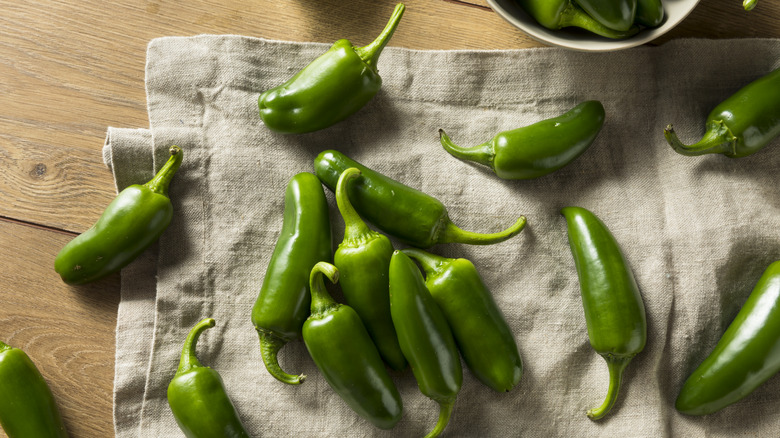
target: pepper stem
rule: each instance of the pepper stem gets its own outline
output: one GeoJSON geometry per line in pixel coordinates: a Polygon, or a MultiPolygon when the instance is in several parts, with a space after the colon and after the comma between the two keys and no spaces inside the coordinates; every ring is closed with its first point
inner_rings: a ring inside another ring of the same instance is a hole
{"type": "Polygon", "coordinates": [[[435,271],[439,267],[448,260],[447,258],[429,253],[429,252],[414,248],[408,248],[401,251],[402,252],[419,263],[425,272],[427,277],[435,271]]]}
{"type": "Polygon", "coordinates": [[[7,344],[2,341],[0,341],[0,352],[2,352],[8,350],[12,348],[11,346],[7,344]]]}
{"type": "Polygon", "coordinates": [[[349,199],[348,192],[348,186],[350,181],[360,176],[361,172],[358,168],[347,168],[339,177],[335,193],[335,196],[338,208],[344,220],[345,224],[344,241],[348,240],[355,239],[370,233],[370,230],[354,208],[349,199]]]}
{"type": "Polygon", "coordinates": [[[439,436],[444,430],[448,424],[453,410],[454,404],[454,400],[448,400],[450,401],[439,402],[440,407],[440,411],[437,423],[432,431],[423,438],[434,438],[439,436]]]}
{"type": "Polygon", "coordinates": [[[162,195],[168,197],[168,187],[174,175],[182,163],[183,155],[183,150],[178,146],[172,145],[169,150],[171,156],[165,164],[155,176],[155,177],[144,185],[152,191],[162,195]]]}
{"type": "Polygon", "coordinates": [[[207,318],[202,320],[192,328],[187,337],[183,346],[179,366],[176,373],[177,376],[195,368],[204,366],[199,361],[195,353],[196,345],[201,334],[206,330],[215,326],[215,320],[212,318],[207,318]]]}
{"type": "Polygon", "coordinates": [[[668,125],[664,130],[664,136],[671,147],[679,154],[689,156],[695,156],[714,153],[734,154],[735,152],[737,137],[733,135],[724,122],[719,120],[709,124],[708,128],[703,137],[700,141],[691,145],[686,145],[681,142],[673,129],[672,125],[668,125]]]}
{"type": "Polygon", "coordinates": [[[607,27],[597,21],[589,15],[583,10],[572,2],[570,2],[569,6],[565,8],[561,15],[559,26],[562,28],[572,26],[582,28],[598,35],[612,39],[624,39],[634,35],[640,30],[635,24],[625,31],[618,31],[607,27]]]}
{"type": "Polygon", "coordinates": [[[287,343],[274,335],[263,330],[256,328],[258,332],[260,343],[261,355],[266,368],[271,375],[278,380],[284,383],[294,385],[300,384],[305,380],[306,376],[302,374],[298,375],[292,375],[285,372],[281,369],[278,360],[278,351],[287,343]]]}
{"type": "Polygon", "coordinates": [[[587,416],[593,420],[598,420],[602,418],[609,412],[616,402],[621,385],[623,372],[632,358],[626,357],[604,356],[608,366],[610,379],[607,395],[602,405],[598,408],[587,410],[587,416]]]}
{"type": "Polygon", "coordinates": [[[448,220],[441,236],[437,243],[459,243],[483,245],[498,243],[506,240],[516,235],[522,231],[525,226],[527,221],[525,217],[521,216],[515,224],[505,230],[495,233],[483,234],[467,231],[461,229],[448,220]]]}
{"type": "Polygon", "coordinates": [[[376,64],[382,51],[389,41],[397,27],[402,17],[405,10],[405,5],[399,2],[396,6],[386,26],[377,38],[371,43],[362,47],[356,47],[355,50],[359,57],[369,66],[376,71],[376,64]]]}
{"type": "Polygon", "coordinates": [[[493,165],[495,153],[492,144],[488,142],[471,148],[465,148],[455,145],[443,129],[439,129],[440,141],[445,150],[452,155],[460,159],[473,161],[493,168],[493,165]]]}
{"type": "Polygon", "coordinates": [[[339,305],[330,295],[325,288],[324,283],[323,274],[334,284],[338,282],[339,272],[335,266],[326,262],[318,262],[313,268],[310,274],[310,289],[312,298],[311,305],[311,315],[321,314],[339,305]]]}
{"type": "Polygon", "coordinates": [[[746,11],[750,11],[751,10],[756,6],[757,2],[757,0],[744,0],[743,5],[743,6],[746,11]]]}

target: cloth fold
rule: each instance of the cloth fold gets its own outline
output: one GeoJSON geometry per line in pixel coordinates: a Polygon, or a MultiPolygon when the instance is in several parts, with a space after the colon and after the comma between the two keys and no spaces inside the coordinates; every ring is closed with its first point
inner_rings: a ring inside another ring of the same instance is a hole
{"type": "MultiPolygon", "coordinates": [[[[323,131],[302,135],[280,135],[265,128],[257,113],[258,93],[284,81],[329,47],[323,44],[279,42],[246,37],[205,35],[154,39],[148,47],[146,77],[150,130],[109,129],[103,154],[119,188],[146,181],[164,161],[171,143],[183,147],[185,160],[169,188],[176,215],[157,245],[122,272],[121,300],[118,314],[114,417],[117,437],[181,436],[165,399],[186,333],[200,319],[213,316],[218,324],[203,335],[197,349],[200,360],[220,373],[243,421],[254,436],[351,437],[422,436],[434,427],[439,406],[420,394],[410,371],[392,374],[404,401],[404,419],[391,431],[379,431],[353,413],[330,389],[299,342],[288,343],[279,356],[284,370],[310,376],[297,388],[279,383],[264,370],[250,313],[281,226],[284,188],[294,173],[313,171],[312,160],[323,149],[338,149],[367,166],[440,199],[460,228],[485,232],[502,230],[523,213],[529,218],[526,230],[508,241],[491,246],[439,245],[432,252],[473,260],[513,329],[525,366],[524,378],[515,390],[501,395],[482,385],[464,367],[464,381],[446,437],[565,436],[774,436],[780,433],[780,380],[774,378],[738,404],[701,419],[676,413],[673,402],[683,381],[713,348],[767,266],[780,258],[780,199],[775,182],[780,160],[773,147],[738,161],[721,156],[681,157],[665,144],[661,130],[671,122],[684,140],[699,139],[708,110],[749,82],[780,66],[780,41],[767,39],[727,40],[684,40],[612,53],[582,53],[553,48],[499,51],[419,51],[386,47],[378,66],[385,83],[376,98],[349,119],[323,131]],[[589,346],[576,273],[560,209],[570,204],[589,208],[607,224],[632,264],[648,314],[648,344],[628,367],[620,397],[611,414],[601,422],[588,421],[585,411],[602,403],[608,384],[606,363],[589,346]],[[608,113],[603,130],[591,148],[570,165],[550,175],[530,181],[502,181],[485,168],[451,158],[437,142],[440,127],[461,145],[484,143],[497,133],[561,114],[580,101],[600,99],[608,113]]],[[[343,223],[328,191],[335,242],[342,240],[343,223]]]]}

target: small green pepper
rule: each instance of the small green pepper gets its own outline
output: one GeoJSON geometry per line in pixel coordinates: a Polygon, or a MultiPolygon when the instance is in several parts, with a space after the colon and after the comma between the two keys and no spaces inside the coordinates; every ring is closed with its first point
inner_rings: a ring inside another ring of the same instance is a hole
{"type": "Polygon", "coordinates": [[[566,219],[568,226],[569,241],[578,274],[589,339],[594,350],[606,360],[610,377],[607,397],[600,407],[588,411],[587,415],[594,420],[602,418],[610,411],[617,399],[624,371],[628,363],[645,347],[647,334],[645,308],[640,293],[632,272],[615,239],[601,220],[588,210],[578,207],[565,207],[561,212],[566,219]]]}
{"type": "Polygon", "coordinates": [[[153,179],[142,185],[132,185],[123,190],[109,205],[95,224],[89,229],[69,242],[58,254],[55,260],[55,270],[67,284],[81,284],[94,281],[118,271],[136,259],[142,252],[159,238],[169,225],[173,216],[173,208],[168,195],[168,189],[170,182],[182,161],[183,151],[177,146],[170,146],[171,157],[153,179]]]}
{"type": "Polygon", "coordinates": [[[568,27],[578,27],[584,29],[601,36],[612,39],[622,39],[630,37],[634,35],[640,30],[635,25],[624,31],[620,31],[609,28],[596,20],[575,4],[573,0],[517,0],[521,7],[538,22],[545,27],[552,30],[556,30],[568,27]]]}
{"type": "Polygon", "coordinates": [[[11,347],[0,340],[0,425],[9,438],[68,438],[67,433],[50,388],[37,368],[26,353],[20,349],[11,347]]]}
{"type": "Polygon", "coordinates": [[[683,385],[676,401],[676,410],[689,415],[704,415],[716,412],[744,398],[780,370],[780,262],[774,262],[766,269],[745,303],[712,352],[690,376],[683,385]]]}
{"type": "Polygon", "coordinates": [[[475,267],[469,260],[461,258],[455,259],[442,257],[416,249],[404,249],[403,253],[415,260],[421,265],[425,273],[425,285],[447,320],[459,350],[469,368],[478,379],[489,387],[499,392],[511,391],[522,378],[523,364],[512,332],[484,282],[475,267]]]}
{"type": "Polygon", "coordinates": [[[310,308],[309,275],[312,268],[317,262],[331,260],[332,243],[330,223],[327,201],[321,183],[313,174],[304,172],[294,176],[287,185],[284,200],[284,217],[281,231],[267,268],[262,286],[252,311],[252,322],[259,335],[262,359],[271,376],[287,384],[301,384],[306,376],[288,374],[281,369],[277,356],[279,351],[286,343],[300,338],[303,324],[309,314],[310,308]]]}
{"type": "Polygon", "coordinates": [[[456,398],[462,384],[462,370],[455,341],[446,319],[427,289],[419,269],[408,256],[399,251],[395,251],[391,260],[389,271],[391,310],[392,319],[397,331],[401,348],[410,364],[419,388],[424,395],[438,403],[440,407],[439,417],[435,427],[425,438],[432,438],[440,435],[448,424],[456,398]]]}
{"type": "Polygon", "coordinates": [[[561,116],[541,121],[528,126],[497,134],[492,140],[475,147],[467,148],[456,146],[442,129],[439,130],[441,143],[445,150],[457,158],[473,161],[491,167],[498,177],[505,179],[530,179],[546,175],[567,165],[583,153],[593,142],[603,126],[605,114],[602,104],[597,101],[586,101],[576,106],[561,116]]]}
{"type": "Polygon", "coordinates": [[[402,403],[400,395],[386,370],[379,353],[361,319],[352,307],[335,302],[324,288],[323,274],[333,283],[338,282],[339,272],[335,266],[324,262],[318,262],[312,270],[310,278],[311,302],[311,315],[303,325],[303,338],[310,355],[330,386],[354,411],[377,427],[383,429],[391,429],[402,418],[402,403]]]}
{"type": "Polygon", "coordinates": [[[665,13],[663,5],[660,0],[638,0],[637,3],[635,21],[639,24],[649,27],[656,27],[662,23],[665,16],[665,13]]]}
{"type": "Polygon", "coordinates": [[[453,224],[443,204],[437,199],[389,178],[360,164],[337,151],[328,150],[319,154],[314,161],[315,173],[326,186],[334,191],[342,171],[352,167],[359,169],[361,174],[348,189],[348,196],[357,212],[381,230],[417,247],[424,248],[443,243],[492,244],[506,240],[521,232],[526,223],[525,217],[521,216],[514,225],[503,231],[491,234],[481,234],[462,230],[453,224]]]}
{"type": "Polygon", "coordinates": [[[715,107],[708,116],[706,122],[706,132],[700,141],[691,145],[681,144],[671,124],[667,126],[664,132],[666,139],[675,151],[683,155],[692,156],[715,153],[719,153],[732,158],[738,158],[753,154],[767,145],[780,134],[780,68],[752,82],[715,107]]]}
{"type": "Polygon", "coordinates": [[[637,0],[574,0],[578,5],[597,21],[607,27],[619,31],[626,31],[631,28],[634,23],[637,5],[637,0]]]}
{"type": "Polygon", "coordinates": [[[183,346],[179,366],[167,390],[167,399],[179,427],[188,438],[249,438],[232,402],[226,393],[223,381],[218,372],[211,368],[203,366],[195,354],[196,344],[202,332],[215,326],[215,320],[210,317],[201,321],[192,328],[187,337],[183,346]]]}
{"type": "Polygon", "coordinates": [[[757,4],[757,0],[744,0],[743,2],[743,6],[746,11],[750,11],[750,10],[754,9],[757,4]]]}
{"type": "Polygon", "coordinates": [[[362,220],[350,202],[347,193],[349,182],[360,175],[360,169],[350,168],[342,173],[338,181],[336,192],[336,201],[345,223],[344,238],[334,256],[334,262],[340,273],[342,291],[347,303],[357,312],[385,361],[395,370],[403,370],[408,364],[400,348],[390,313],[388,273],[390,261],[394,250],[391,242],[386,236],[370,229],[362,220]]]}
{"type": "Polygon", "coordinates": [[[262,93],[258,100],[260,115],[266,126],[271,129],[283,133],[306,133],[326,128],[346,118],[359,110],[375,96],[381,87],[382,80],[378,73],[377,64],[380,55],[399,23],[405,9],[404,4],[398,4],[384,30],[371,44],[363,47],[355,47],[346,39],[339,40],[324,54],[319,57],[283,84],[262,93]]]}

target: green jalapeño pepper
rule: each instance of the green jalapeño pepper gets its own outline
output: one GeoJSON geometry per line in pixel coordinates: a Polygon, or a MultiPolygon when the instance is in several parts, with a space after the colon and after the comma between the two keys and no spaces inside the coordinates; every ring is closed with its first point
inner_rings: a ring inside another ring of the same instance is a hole
{"type": "Polygon", "coordinates": [[[370,229],[362,220],[351,204],[347,194],[347,188],[351,180],[359,176],[360,172],[357,168],[349,168],[341,174],[337,184],[336,195],[337,204],[345,223],[344,238],[334,256],[334,262],[340,273],[342,292],[347,302],[359,315],[384,360],[395,370],[403,370],[407,363],[400,348],[390,313],[388,273],[390,261],[394,250],[391,242],[386,236],[370,229]]]}
{"type": "Polygon", "coordinates": [[[226,393],[223,381],[218,372],[201,364],[195,353],[196,344],[202,332],[215,326],[215,319],[208,318],[201,321],[192,328],[186,339],[182,350],[179,367],[167,390],[167,399],[179,427],[188,438],[249,438],[231,400],[226,393]]]}
{"type": "Polygon", "coordinates": [[[68,436],[52,393],[42,375],[26,353],[20,349],[11,347],[0,340],[0,424],[9,438],[64,438],[68,436]]]}
{"type": "Polygon", "coordinates": [[[439,417],[435,427],[425,438],[432,438],[440,435],[448,424],[456,398],[462,384],[462,370],[456,344],[446,319],[427,289],[419,269],[409,257],[400,251],[395,251],[392,257],[389,272],[391,308],[392,318],[397,331],[401,348],[411,367],[420,391],[440,405],[439,417]]]}
{"type": "Polygon", "coordinates": [[[58,254],[55,260],[55,270],[67,284],[82,284],[97,280],[118,271],[130,263],[159,238],[169,225],[173,216],[173,208],[168,195],[169,184],[182,161],[183,151],[177,146],[170,146],[171,157],[153,179],[142,185],[132,185],[123,190],[109,205],[95,224],[89,229],[69,242],[58,254]]]}
{"type": "Polygon", "coordinates": [[[278,380],[290,384],[300,384],[305,379],[304,375],[290,375],[282,370],[278,361],[278,352],[286,343],[300,338],[303,324],[309,314],[311,296],[309,290],[309,275],[312,268],[318,261],[330,261],[332,246],[330,222],[327,201],[321,184],[314,174],[304,172],[294,176],[287,185],[284,200],[284,215],[282,229],[270,260],[261,289],[252,311],[252,322],[259,335],[262,359],[269,373],[278,380]]]}
{"type": "Polygon", "coordinates": [[[491,234],[481,234],[462,230],[453,224],[443,204],[435,198],[387,177],[360,164],[337,151],[329,150],[319,153],[314,162],[315,172],[322,182],[332,190],[335,190],[339,177],[346,169],[354,167],[360,170],[361,174],[348,188],[347,192],[350,200],[357,212],[381,230],[417,247],[425,248],[442,243],[492,244],[506,240],[521,232],[526,223],[525,217],[520,217],[514,225],[503,231],[491,234]]]}
{"type": "Polygon", "coordinates": [[[275,131],[283,133],[306,133],[326,128],[346,118],[359,110],[375,96],[381,87],[382,81],[377,69],[377,62],[381,53],[397,27],[405,9],[404,4],[398,4],[385,28],[375,41],[364,47],[355,47],[346,39],[338,40],[330,49],[283,84],[262,93],[258,101],[260,115],[266,126],[275,131]]]}
{"type": "Polygon", "coordinates": [[[517,0],[521,7],[538,22],[543,26],[552,30],[556,30],[568,27],[578,27],[607,38],[616,39],[622,39],[630,37],[636,34],[639,29],[635,25],[624,31],[612,29],[599,22],[588,14],[571,0],[517,0]]]}
{"type": "Polygon", "coordinates": [[[634,22],[637,5],[637,0],[575,0],[577,4],[598,22],[609,28],[620,31],[626,31],[631,28],[634,22]]]}
{"type": "Polygon", "coordinates": [[[752,82],[718,105],[711,111],[706,121],[706,132],[700,141],[689,146],[681,143],[671,125],[667,126],[664,132],[666,139],[675,151],[683,155],[691,156],[715,153],[720,153],[732,158],[738,158],[753,154],[767,145],[780,134],[780,68],[752,82]]]}
{"type": "Polygon", "coordinates": [[[764,382],[780,371],[780,262],[774,262],[765,271],[745,303],[712,352],[685,382],[676,401],[676,407],[680,412],[691,415],[704,415],[716,412],[748,395],[764,382]]]}
{"type": "Polygon", "coordinates": [[[616,401],[625,368],[634,356],[643,350],[646,342],[646,316],[643,302],[632,272],[615,239],[601,220],[588,210],[578,207],[565,207],[561,212],[566,219],[568,226],[569,241],[579,278],[583,305],[591,347],[606,360],[610,377],[607,397],[599,408],[589,410],[586,415],[597,421],[608,413],[616,401]]]}
{"type": "Polygon", "coordinates": [[[415,249],[404,249],[403,253],[420,263],[426,275],[425,284],[428,290],[447,320],[457,345],[468,367],[481,382],[498,392],[505,392],[514,388],[521,379],[523,366],[514,337],[505,319],[475,267],[469,260],[446,258],[415,249]]]}
{"type": "Polygon", "coordinates": [[[757,0],[744,0],[743,2],[743,6],[746,11],[750,11],[750,10],[754,9],[757,4],[757,0]]]}
{"type": "Polygon", "coordinates": [[[665,12],[662,4],[660,0],[638,0],[637,3],[635,21],[639,24],[649,27],[656,27],[662,23],[665,16],[665,12]]]}
{"type": "Polygon", "coordinates": [[[324,262],[318,262],[311,271],[310,288],[312,296],[311,315],[303,326],[303,338],[310,355],[330,386],[354,411],[377,427],[383,429],[392,429],[402,416],[402,403],[400,395],[386,370],[379,353],[361,319],[352,307],[335,302],[325,289],[323,274],[333,283],[338,282],[339,272],[335,266],[324,262]]]}
{"type": "Polygon", "coordinates": [[[538,122],[528,126],[500,133],[490,141],[475,147],[467,148],[456,146],[442,129],[439,130],[441,143],[445,150],[457,158],[473,161],[491,167],[498,177],[506,179],[528,179],[535,178],[548,174],[565,166],[582,154],[593,142],[603,126],[605,114],[602,104],[597,101],[586,101],[576,106],[561,116],[538,122]]]}

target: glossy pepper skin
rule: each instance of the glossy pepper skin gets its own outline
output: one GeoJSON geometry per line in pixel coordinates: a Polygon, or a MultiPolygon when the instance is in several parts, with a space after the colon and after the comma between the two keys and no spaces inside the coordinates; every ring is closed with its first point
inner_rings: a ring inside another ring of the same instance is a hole
{"type": "Polygon", "coordinates": [[[222,378],[214,369],[202,365],[195,353],[196,344],[201,334],[207,329],[215,326],[215,319],[208,318],[201,321],[193,327],[187,337],[182,350],[179,367],[167,390],[167,399],[179,427],[187,438],[250,438],[226,392],[222,378]]]}
{"type": "Polygon", "coordinates": [[[440,435],[448,424],[456,398],[462,384],[462,370],[456,345],[446,318],[427,289],[419,269],[408,256],[399,251],[395,251],[391,260],[389,275],[392,318],[397,331],[401,348],[411,367],[420,391],[440,405],[440,413],[436,426],[425,438],[432,438],[440,435]]]}
{"type": "Polygon", "coordinates": [[[67,433],[50,388],[37,368],[26,353],[20,349],[12,347],[0,341],[0,425],[9,438],[68,438],[67,433]]]}
{"type": "Polygon", "coordinates": [[[182,162],[183,152],[178,146],[170,146],[171,157],[153,179],[142,185],[132,185],[123,190],[109,205],[95,224],[89,229],[69,242],[58,254],[55,260],[55,270],[67,284],[82,284],[95,281],[118,271],[130,263],[159,238],[169,225],[173,216],[173,208],[168,195],[169,184],[182,162]]]}
{"type": "Polygon", "coordinates": [[[630,27],[628,30],[620,31],[607,27],[589,15],[572,0],[517,0],[518,4],[539,23],[543,26],[552,30],[556,30],[568,27],[578,27],[584,29],[601,36],[612,39],[622,39],[630,37],[636,34],[639,29],[635,26],[630,27]]]}
{"type": "Polygon", "coordinates": [[[637,0],[574,0],[578,5],[597,21],[607,27],[619,31],[626,31],[631,28],[634,23],[637,5],[637,0]]]}
{"type": "Polygon", "coordinates": [[[334,255],[334,263],[340,273],[340,282],[343,294],[348,305],[352,307],[360,317],[384,360],[395,370],[402,370],[408,365],[400,348],[390,313],[389,288],[388,276],[390,260],[394,250],[391,242],[386,236],[370,229],[360,217],[351,204],[346,190],[351,181],[361,175],[357,168],[349,168],[340,175],[336,190],[336,201],[345,223],[344,238],[334,255]]]}
{"type": "Polygon", "coordinates": [[[780,372],[780,262],[774,262],[765,271],[736,317],[725,332],[712,352],[685,382],[676,401],[676,410],[689,415],[704,415],[716,412],[742,399],[771,377],[780,372]]]}
{"type": "Polygon", "coordinates": [[[304,172],[296,175],[289,181],[285,192],[283,225],[267,269],[261,289],[252,311],[251,320],[259,335],[261,354],[266,368],[273,377],[287,384],[300,384],[305,379],[305,375],[292,375],[283,371],[278,362],[278,352],[286,343],[300,338],[303,324],[309,315],[311,298],[309,290],[309,275],[313,267],[318,261],[331,261],[332,241],[327,201],[321,184],[314,174],[304,172]]]}
{"type": "Polygon", "coordinates": [[[403,253],[419,263],[425,273],[425,285],[432,297],[447,320],[459,350],[468,367],[481,382],[498,392],[507,392],[514,388],[520,381],[523,371],[523,364],[513,335],[503,315],[474,265],[469,260],[461,258],[455,259],[442,257],[417,249],[404,249],[403,253]]]}
{"type": "Polygon", "coordinates": [[[744,0],[743,2],[743,6],[746,11],[750,11],[750,10],[754,9],[757,4],[757,0],[744,0]]]}
{"type": "Polygon", "coordinates": [[[262,93],[258,100],[260,115],[266,126],[275,131],[283,133],[305,133],[323,129],[341,121],[359,110],[375,96],[381,87],[382,81],[377,69],[377,62],[383,49],[390,39],[399,23],[405,9],[404,4],[398,4],[384,30],[371,44],[363,47],[355,47],[346,39],[338,40],[330,49],[283,84],[262,93]]]}
{"type": "Polygon", "coordinates": [[[324,262],[318,262],[311,271],[310,286],[312,296],[311,315],[303,326],[303,338],[310,355],[330,386],[354,411],[377,427],[383,429],[391,429],[402,418],[402,403],[400,395],[386,370],[379,353],[361,319],[352,308],[334,301],[324,287],[323,274],[333,283],[338,282],[339,272],[335,266],[324,262]]]}
{"type": "Polygon", "coordinates": [[[762,149],[780,134],[780,68],[752,82],[715,107],[708,116],[706,122],[706,132],[700,141],[691,145],[681,144],[671,124],[667,126],[664,132],[667,141],[677,153],[690,156],[717,153],[733,158],[748,156],[762,149]]]}
{"type": "Polygon", "coordinates": [[[602,406],[586,412],[593,421],[602,418],[608,413],[616,401],[625,368],[634,356],[644,349],[647,334],[645,309],[640,293],[632,272],[617,242],[602,221],[589,211],[579,207],[565,207],[561,212],[567,221],[570,247],[573,255],[579,279],[582,299],[590,342],[594,350],[606,360],[610,376],[608,394],[602,406]]]}
{"type": "Polygon", "coordinates": [[[648,27],[657,27],[663,22],[665,15],[663,5],[660,0],[637,0],[637,5],[636,9],[635,22],[648,27]]]}
{"type": "Polygon", "coordinates": [[[427,248],[435,244],[444,243],[492,244],[509,239],[522,231],[526,223],[525,217],[521,216],[514,225],[503,231],[491,234],[481,234],[462,230],[453,224],[443,204],[435,198],[387,177],[360,164],[341,153],[333,150],[326,150],[316,157],[314,163],[315,173],[326,186],[334,191],[342,171],[353,167],[359,169],[361,174],[349,187],[347,191],[350,200],[357,212],[381,230],[419,248],[427,248]]]}
{"type": "Polygon", "coordinates": [[[541,121],[528,126],[497,134],[491,141],[469,148],[463,148],[454,144],[444,130],[440,129],[440,141],[445,150],[457,158],[476,162],[491,167],[498,177],[505,179],[530,179],[544,176],[567,165],[583,153],[593,142],[603,126],[605,115],[603,105],[597,101],[586,101],[576,106],[561,116],[541,121]]]}

